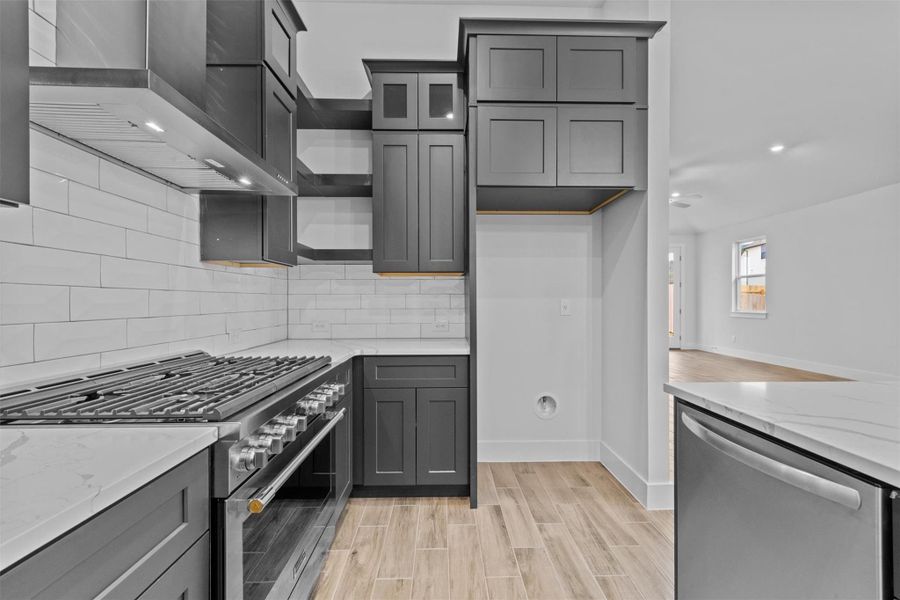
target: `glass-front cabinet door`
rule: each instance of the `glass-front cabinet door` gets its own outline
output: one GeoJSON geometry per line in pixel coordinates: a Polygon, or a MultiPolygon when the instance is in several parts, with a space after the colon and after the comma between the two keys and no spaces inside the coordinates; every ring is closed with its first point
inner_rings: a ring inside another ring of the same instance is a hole
{"type": "Polygon", "coordinates": [[[461,82],[461,76],[457,73],[419,73],[418,78],[418,101],[419,105],[418,116],[418,126],[420,130],[463,130],[465,112],[461,82]]]}
{"type": "Polygon", "coordinates": [[[418,126],[418,75],[414,73],[375,73],[373,77],[373,129],[380,130],[415,130],[418,126]]]}

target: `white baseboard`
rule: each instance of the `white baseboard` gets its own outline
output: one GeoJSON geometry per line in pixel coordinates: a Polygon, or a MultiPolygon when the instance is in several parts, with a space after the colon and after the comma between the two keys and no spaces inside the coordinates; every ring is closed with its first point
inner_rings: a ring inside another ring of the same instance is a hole
{"type": "Polygon", "coordinates": [[[544,462],[567,461],[590,461],[599,458],[591,452],[596,442],[592,440],[533,440],[517,441],[478,441],[478,462],[544,462]]]}
{"type": "Polygon", "coordinates": [[[696,349],[738,358],[763,362],[785,367],[810,371],[850,379],[862,381],[895,381],[900,380],[900,376],[857,369],[782,356],[727,347],[704,344],[696,344],[696,349]]]}
{"type": "Polygon", "coordinates": [[[604,442],[598,442],[597,447],[599,459],[604,465],[635,498],[648,510],[669,510],[674,508],[674,485],[671,481],[661,482],[648,482],[610,448],[604,442]]]}

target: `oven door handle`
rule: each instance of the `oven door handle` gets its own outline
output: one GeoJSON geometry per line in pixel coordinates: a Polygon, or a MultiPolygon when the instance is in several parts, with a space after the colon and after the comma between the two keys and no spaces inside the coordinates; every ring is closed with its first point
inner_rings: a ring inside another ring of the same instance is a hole
{"type": "Polygon", "coordinates": [[[705,427],[686,413],[681,413],[682,421],[686,428],[700,439],[727,456],[773,478],[823,498],[842,505],[852,510],[858,510],[862,504],[859,492],[855,489],[783,463],[753,451],[705,427]]]}
{"type": "Polygon", "coordinates": [[[316,448],[319,444],[344,417],[347,409],[343,408],[334,415],[330,420],[298,454],[266,485],[258,490],[254,494],[247,502],[247,508],[250,513],[256,514],[261,513],[280,489],[300,465],[316,448]]]}

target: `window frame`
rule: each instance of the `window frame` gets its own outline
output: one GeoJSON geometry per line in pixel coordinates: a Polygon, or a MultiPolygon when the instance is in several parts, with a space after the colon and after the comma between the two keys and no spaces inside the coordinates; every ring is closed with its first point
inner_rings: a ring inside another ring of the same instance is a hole
{"type": "Polygon", "coordinates": [[[768,242],[766,234],[739,239],[732,244],[732,264],[731,295],[732,299],[731,312],[731,317],[766,319],[768,314],[768,266],[767,262],[768,256],[768,242]],[[766,311],[741,310],[738,305],[739,294],[738,289],[739,281],[761,276],[766,278],[766,311]],[[765,271],[761,274],[747,275],[741,275],[740,268],[741,254],[743,250],[757,246],[765,244],[767,252],[765,271]],[[748,245],[752,242],[759,242],[758,244],[748,245]]]}

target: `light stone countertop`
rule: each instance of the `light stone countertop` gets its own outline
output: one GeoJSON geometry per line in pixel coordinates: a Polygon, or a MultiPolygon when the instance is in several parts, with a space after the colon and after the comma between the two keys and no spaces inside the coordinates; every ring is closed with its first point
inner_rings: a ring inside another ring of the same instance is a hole
{"type": "Polygon", "coordinates": [[[217,441],[219,432],[215,426],[115,426],[93,427],[40,426],[30,427],[0,426],[0,570],[4,569],[52,541],[217,441]]]}
{"type": "Polygon", "coordinates": [[[664,385],[665,391],[691,404],[698,406],[875,479],[900,488],[900,383],[836,382],[755,382],[751,383],[672,383],[664,385]]]}
{"type": "Polygon", "coordinates": [[[395,355],[400,356],[435,355],[469,355],[469,345],[467,339],[449,338],[447,339],[363,339],[329,340],[308,340],[292,339],[252,348],[233,353],[242,356],[282,356],[327,355],[332,357],[332,364],[337,365],[355,356],[395,355]]]}

